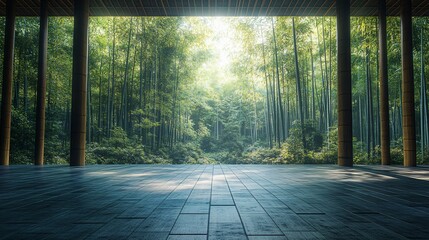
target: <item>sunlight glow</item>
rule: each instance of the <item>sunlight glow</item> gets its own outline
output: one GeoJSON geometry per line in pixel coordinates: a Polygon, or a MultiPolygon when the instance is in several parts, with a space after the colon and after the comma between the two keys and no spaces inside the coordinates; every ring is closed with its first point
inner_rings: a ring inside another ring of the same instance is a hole
{"type": "Polygon", "coordinates": [[[236,40],[236,36],[235,29],[233,26],[233,18],[217,17],[208,17],[203,19],[208,29],[212,33],[206,40],[206,44],[211,51],[213,55],[213,62],[210,62],[206,67],[210,68],[215,69],[218,79],[215,80],[217,84],[223,85],[234,80],[234,76],[230,74],[230,67],[232,64],[233,59],[239,52],[242,46],[240,42],[236,40]]]}

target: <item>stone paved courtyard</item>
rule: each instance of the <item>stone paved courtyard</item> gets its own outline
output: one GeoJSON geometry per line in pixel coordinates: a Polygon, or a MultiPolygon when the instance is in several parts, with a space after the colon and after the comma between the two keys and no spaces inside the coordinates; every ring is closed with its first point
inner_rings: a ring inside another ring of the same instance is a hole
{"type": "Polygon", "coordinates": [[[0,239],[243,239],[429,239],[429,167],[411,168],[372,166],[359,166],[352,168],[343,168],[331,165],[109,165],[78,168],[64,166],[13,166],[0,168],[0,239]]]}

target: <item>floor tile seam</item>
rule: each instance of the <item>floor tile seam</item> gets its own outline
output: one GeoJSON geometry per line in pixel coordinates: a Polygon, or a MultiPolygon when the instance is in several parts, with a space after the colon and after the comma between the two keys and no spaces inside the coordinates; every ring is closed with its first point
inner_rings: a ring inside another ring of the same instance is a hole
{"type": "MultiPolygon", "coordinates": [[[[283,200],[279,198],[273,193],[264,186],[258,183],[258,181],[253,180],[253,178],[249,176],[248,175],[248,174],[243,172],[247,177],[257,184],[261,186],[264,190],[268,192],[278,200],[280,201],[287,206],[287,205],[283,200]]],[[[255,174],[260,178],[264,179],[267,182],[271,183],[271,184],[276,186],[277,188],[281,190],[285,190],[285,189],[272,182],[272,181],[262,176],[258,173],[255,174]]],[[[295,195],[297,194],[290,194],[293,196],[308,204],[314,206],[310,203],[309,203],[302,199],[298,196],[295,195]]],[[[321,211],[320,209],[317,210],[321,211]]],[[[288,190],[287,192],[289,192],[288,190]]]]}
{"type": "MultiPolygon", "coordinates": [[[[151,179],[150,180],[150,181],[143,183],[146,184],[135,190],[138,191],[145,190],[144,188],[149,184],[154,183],[158,178],[153,177],[155,178],[151,179]]],[[[156,194],[154,193],[151,191],[151,192],[138,201],[139,202],[145,199],[150,197],[152,194],[156,194]]],[[[144,184],[140,182],[139,182],[139,184],[144,184]]]]}
{"type": "MultiPolygon", "coordinates": [[[[285,203],[269,190],[268,190],[262,185],[255,181],[249,176],[248,175],[247,173],[241,171],[242,173],[243,174],[247,176],[247,178],[251,180],[257,184],[263,189],[273,196],[273,197],[282,202],[287,206],[285,203]]],[[[249,192],[250,193],[252,192],[249,190],[248,189],[244,183],[241,183],[244,185],[249,192]]],[[[269,180],[265,178],[261,178],[263,179],[268,182],[269,182],[269,180]]],[[[234,173],[236,172],[233,172],[236,176],[238,178],[236,174],[234,173]]],[[[242,182],[241,179],[240,177],[240,181],[242,182]]],[[[254,196],[255,200],[258,200],[255,198],[254,196]]],[[[233,171],[232,168],[231,171],[233,171]]],[[[253,194],[252,195],[253,197],[253,194]]],[[[259,201],[258,202],[259,204],[259,201]]],[[[262,205],[261,206],[262,208],[262,205]]]]}
{"type": "MultiPolygon", "coordinates": [[[[236,177],[246,188],[248,192],[252,195],[253,199],[255,199],[259,205],[264,211],[265,213],[271,220],[275,225],[279,231],[283,233],[284,237],[285,236],[283,232],[279,226],[273,218],[266,210],[261,204],[259,201],[247,187],[241,180],[242,179],[238,177],[236,173],[233,169],[230,169],[230,170],[236,177]]],[[[243,172],[241,173],[247,176],[247,178],[251,179],[246,173],[241,170],[239,171],[243,172]]],[[[274,197],[278,199],[277,197],[273,195],[274,197]]],[[[287,206],[286,203],[285,205],[287,206]]],[[[271,195],[271,192],[270,193],[271,195]]]]}
{"type": "MultiPolygon", "coordinates": [[[[163,200],[158,203],[155,208],[154,207],[148,216],[148,217],[143,220],[133,231],[130,231],[130,233],[127,238],[131,236],[131,235],[135,233],[136,229],[138,229],[141,225],[146,220],[153,214],[155,210],[159,208],[159,207],[171,194],[187,177],[184,177],[180,183],[178,183],[176,187],[170,191],[170,193],[163,198],[163,200]]],[[[173,181],[171,180],[177,178],[189,169],[191,168],[190,165],[185,168],[181,168],[180,174],[173,176],[169,179],[169,181],[173,181]]],[[[193,173],[193,171],[187,175],[188,176],[193,173]]],[[[176,219],[177,221],[177,218],[176,219]]]]}
{"type": "MultiPolygon", "coordinates": [[[[371,224],[373,225],[371,226],[379,226],[375,228],[378,230],[379,229],[383,229],[383,230],[388,232],[391,233],[396,234],[404,238],[405,239],[409,239],[400,233],[396,232],[391,229],[385,227],[377,222],[370,219],[368,219],[364,216],[360,216],[363,218],[367,220],[371,224]]],[[[350,229],[351,229],[355,232],[360,233],[360,232],[355,230],[355,229],[348,226],[345,226],[350,229]]],[[[361,235],[363,235],[362,233],[361,235]]]]}
{"type": "Polygon", "coordinates": [[[248,234],[244,225],[244,223],[242,218],[238,210],[236,203],[235,204],[235,199],[230,189],[229,183],[227,177],[226,178],[225,173],[223,167],[225,165],[220,165],[220,167],[227,183],[229,191],[230,191],[230,194],[232,198],[234,205],[235,208],[241,223],[242,228],[244,233],[246,237],[246,239],[249,239],[248,234]]]}
{"type": "Polygon", "coordinates": [[[406,177],[405,174],[416,174],[415,171],[421,171],[427,173],[425,174],[429,174],[429,168],[427,167],[421,167],[419,166],[411,168],[407,168],[401,165],[388,165],[390,166],[382,165],[358,165],[354,167],[357,169],[364,169],[364,170],[369,172],[373,172],[377,174],[383,174],[389,176],[388,174],[399,175],[406,177]],[[383,166],[383,169],[379,168],[383,166]],[[388,168],[390,169],[385,169],[388,168]]]}
{"type": "MultiPolygon", "coordinates": [[[[386,191],[385,186],[377,188],[373,186],[367,186],[367,188],[363,188],[363,185],[361,188],[365,190],[367,190],[369,188],[375,190],[371,192],[386,192],[393,194],[398,194],[398,192],[408,193],[409,191],[409,189],[397,189],[398,186],[396,185],[391,187],[393,188],[391,190],[387,190],[386,191]]],[[[429,197],[429,193],[428,195],[415,194],[418,196],[425,197],[429,197]]],[[[380,194],[384,194],[386,193],[382,193],[380,194]]],[[[411,186],[413,186],[412,184],[411,186]]],[[[428,190],[427,192],[429,192],[428,190]]]]}
{"type": "MultiPolygon", "coordinates": [[[[30,205],[44,202],[48,200],[54,199],[60,197],[64,195],[70,194],[69,192],[65,190],[61,190],[61,192],[65,192],[63,194],[57,195],[52,196],[39,201],[22,205],[21,205],[13,209],[18,209],[30,206],[30,205]]],[[[75,196],[72,198],[83,197],[88,194],[90,193],[85,193],[79,196],[75,196]]],[[[68,182],[67,185],[73,186],[73,182],[68,182]]],[[[27,198],[28,199],[34,199],[34,197],[35,196],[27,198]]],[[[45,193],[41,195],[44,195],[49,193],[45,193]]],[[[104,187],[107,188],[109,187],[104,187]]],[[[102,190],[97,190],[100,191],[102,190]]]]}
{"type": "MultiPolygon", "coordinates": [[[[174,222],[169,232],[168,231],[168,235],[171,235],[171,230],[172,232],[175,225],[176,225],[177,221],[182,213],[184,207],[185,207],[187,200],[188,202],[189,197],[194,189],[196,184],[200,178],[201,176],[204,172],[204,170],[201,170],[197,180],[195,182],[193,186],[192,190],[188,195],[185,202],[180,209],[179,213],[174,221],[174,222]]],[[[194,169],[194,171],[192,172],[193,174],[195,170],[197,170],[199,169],[194,169]]],[[[208,222],[207,220],[207,224],[208,226],[208,222]]],[[[208,236],[208,231],[207,234],[208,236]]]]}
{"type": "Polygon", "coordinates": [[[215,165],[211,165],[211,173],[210,188],[209,205],[208,216],[207,233],[206,240],[208,240],[210,235],[210,223],[211,211],[212,201],[213,183],[213,179],[214,175],[215,165]]]}
{"type": "Polygon", "coordinates": [[[401,205],[408,206],[405,204],[410,204],[414,203],[410,201],[405,199],[400,198],[396,196],[387,195],[382,193],[381,192],[382,196],[379,196],[381,195],[377,194],[377,191],[356,191],[353,193],[357,193],[362,195],[369,196],[385,201],[385,199],[389,199],[388,202],[392,202],[396,204],[398,204],[398,202],[405,202],[398,205],[401,205]],[[383,199],[382,197],[383,195],[384,197],[383,199]]]}

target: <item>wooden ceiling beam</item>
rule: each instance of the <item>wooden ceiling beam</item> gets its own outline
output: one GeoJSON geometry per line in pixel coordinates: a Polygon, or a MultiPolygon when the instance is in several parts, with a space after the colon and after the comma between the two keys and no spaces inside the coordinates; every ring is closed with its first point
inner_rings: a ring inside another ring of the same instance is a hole
{"type": "MultiPolygon", "coordinates": [[[[335,16],[335,0],[302,0],[298,1],[286,0],[205,0],[201,1],[193,0],[90,0],[90,12],[91,16],[214,16],[293,16],[335,16]]],[[[378,0],[351,0],[351,14],[354,16],[376,16],[378,13],[377,6],[378,0]]],[[[73,16],[73,0],[50,0],[48,6],[49,16],[73,16]]],[[[17,16],[39,16],[40,0],[15,0],[17,5],[17,16]]],[[[413,0],[413,16],[429,16],[429,0],[413,0]]],[[[399,5],[397,0],[387,0],[387,14],[390,16],[399,16],[399,5]]],[[[6,0],[0,0],[0,16],[5,16],[6,12],[6,0]]]]}

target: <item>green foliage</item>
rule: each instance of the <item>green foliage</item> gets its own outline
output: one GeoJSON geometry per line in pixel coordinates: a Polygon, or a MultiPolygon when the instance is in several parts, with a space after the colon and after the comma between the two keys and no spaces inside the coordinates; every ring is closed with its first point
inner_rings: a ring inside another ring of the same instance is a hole
{"type": "Polygon", "coordinates": [[[67,160],[69,156],[68,153],[69,147],[67,139],[68,137],[66,133],[62,132],[63,128],[63,124],[61,120],[54,117],[56,116],[61,116],[61,113],[57,112],[50,112],[48,115],[48,121],[46,122],[45,139],[45,147],[44,152],[45,164],[51,164],[55,165],[68,164],[67,160]]]}
{"type": "Polygon", "coordinates": [[[34,147],[34,143],[35,139],[29,136],[35,136],[34,125],[29,119],[27,115],[23,111],[12,108],[12,120],[11,137],[10,148],[11,152],[10,157],[10,164],[33,164],[34,147]]]}
{"type": "Polygon", "coordinates": [[[132,143],[128,137],[126,133],[122,128],[118,127],[114,127],[111,131],[111,137],[104,140],[105,145],[115,148],[126,148],[126,147],[131,145],[132,143]]]}
{"type": "Polygon", "coordinates": [[[403,165],[404,158],[403,151],[403,150],[404,149],[396,147],[398,148],[391,148],[391,164],[396,165],[403,165]]]}
{"type": "Polygon", "coordinates": [[[269,149],[271,148],[260,148],[256,147],[256,148],[247,149],[247,152],[245,152],[244,156],[246,163],[261,164],[259,163],[268,164],[278,164],[283,163],[280,154],[281,156],[281,150],[277,148],[269,149]]]}
{"type": "Polygon", "coordinates": [[[136,164],[147,163],[145,157],[144,150],[142,146],[138,146],[132,147],[130,146],[126,148],[120,148],[103,145],[96,143],[92,143],[87,145],[87,149],[86,154],[87,164],[136,164]]]}
{"type": "Polygon", "coordinates": [[[243,159],[241,153],[237,152],[224,151],[220,151],[213,154],[207,154],[210,158],[214,159],[216,162],[224,164],[238,164],[249,163],[245,160],[247,159],[243,159]]]}
{"type": "Polygon", "coordinates": [[[201,139],[200,148],[205,152],[212,152],[216,150],[216,147],[218,143],[215,138],[215,137],[210,136],[206,136],[201,139]]]}
{"type": "Polygon", "coordinates": [[[429,165],[429,148],[425,148],[423,151],[423,155],[421,151],[421,150],[417,152],[417,164],[424,165],[429,165]]]}
{"type": "MultiPolygon", "coordinates": [[[[305,123],[304,131],[309,148],[305,152],[302,143],[302,131],[299,122],[295,122],[293,127],[290,131],[290,135],[286,142],[282,144],[280,148],[272,148],[272,149],[255,145],[249,147],[242,153],[236,151],[222,152],[211,155],[213,158],[222,163],[249,164],[335,164],[337,161],[337,150],[335,144],[330,144],[330,146],[323,146],[324,141],[321,133],[314,128],[314,123],[310,121],[305,123]]],[[[337,132],[334,128],[331,133],[332,135],[337,132]]]]}
{"type": "Polygon", "coordinates": [[[294,142],[298,144],[301,142],[301,144],[299,145],[294,145],[292,141],[287,141],[286,143],[282,144],[280,154],[281,162],[284,163],[303,163],[304,159],[304,150],[302,146],[302,141],[294,142]]]}
{"type": "Polygon", "coordinates": [[[144,147],[140,144],[136,144],[136,142],[130,140],[127,136],[125,132],[122,128],[115,128],[112,130],[112,134],[111,138],[106,139],[101,143],[92,143],[87,146],[86,156],[87,164],[133,164],[152,163],[152,161],[147,159],[145,155],[144,147]]]}
{"type": "Polygon", "coordinates": [[[213,160],[209,159],[210,158],[203,157],[203,153],[199,147],[193,143],[179,143],[174,146],[171,150],[169,154],[173,164],[204,164],[213,163],[213,160]]]}
{"type": "Polygon", "coordinates": [[[321,133],[316,129],[316,125],[314,121],[310,120],[305,120],[303,128],[300,121],[297,120],[292,123],[292,127],[289,132],[289,137],[287,140],[287,144],[296,148],[303,150],[308,150],[313,151],[311,150],[319,151],[323,145],[323,137],[321,133]],[[304,146],[304,141],[305,143],[305,149],[304,146]]]}
{"type": "Polygon", "coordinates": [[[375,151],[379,151],[379,146],[376,147],[378,148],[368,155],[368,153],[364,151],[354,151],[353,156],[353,163],[356,164],[379,164],[380,162],[380,155],[376,155],[375,152],[375,151]]]}

